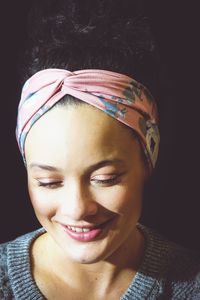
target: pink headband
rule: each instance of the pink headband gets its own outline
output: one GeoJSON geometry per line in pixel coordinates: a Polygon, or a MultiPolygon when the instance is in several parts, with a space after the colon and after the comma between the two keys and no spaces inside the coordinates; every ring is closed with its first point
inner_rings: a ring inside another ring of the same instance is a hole
{"type": "Polygon", "coordinates": [[[27,80],[22,90],[21,100],[19,104],[17,122],[16,135],[20,151],[25,162],[24,146],[26,137],[33,124],[44,114],[66,95],[70,95],[87,103],[98,108],[133,129],[139,136],[146,155],[150,163],[151,167],[154,167],[157,159],[159,144],[159,131],[157,125],[158,120],[156,103],[148,90],[144,86],[128,76],[109,71],[92,69],[86,70],[81,70],[73,72],[61,69],[47,69],[38,72],[27,80]]]}

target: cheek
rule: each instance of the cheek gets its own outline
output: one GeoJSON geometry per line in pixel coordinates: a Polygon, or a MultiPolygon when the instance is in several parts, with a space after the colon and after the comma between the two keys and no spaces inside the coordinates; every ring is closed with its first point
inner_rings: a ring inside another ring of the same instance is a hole
{"type": "Polygon", "coordinates": [[[51,218],[54,214],[56,210],[55,200],[54,202],[45,192],[42,192],[33,188],[30,185],[29,187],[29,193],[32,205],[34,209],[36,215],[39,220],[42,218],[46,218],[51,219],[51,218]]]}
{"type": "Polygon", "coordinates": [[[142,191],[141,189],[137,189],[137,191],[134,187],[126,186],[117,186],[101,192],[98,192],[98,194],[95,200],[107,209],[118,214],[124,215],[130,212],[133,213],[133,211],[138,212],[140,212],[141,208],[142,200],[142,191]]]}

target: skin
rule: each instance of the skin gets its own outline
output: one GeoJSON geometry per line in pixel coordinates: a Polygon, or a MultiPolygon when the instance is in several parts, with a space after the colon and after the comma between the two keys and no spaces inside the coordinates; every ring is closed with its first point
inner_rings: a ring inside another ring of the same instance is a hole
{"type": "Polygon", "coordinates": [[[87,105],[77,106],[58,106],[48,112],[34,124],[27,137],[25,145],[25,153],[27,165],[28,185],[31,201],[36,215],[42,226],[46,229],[46,233],[37,238],[33,244],[32,251],[32,257],[33,275],[39,288],[48,299],[65,299],[67,295],[73,299],[102,299],[106,294],[106,299],[115,299],[123,294],[137,271],[142,259],[144,248],[144,238],[136,226],[141,214],[143,190],[146,178],[146,170],[139,142],[133,136],[131,130],[116,120],[99,110],[87,105]],[[67,235],[62,225],[81,226],[102,224],[106,221],[110,222],[101,236],[89,242],[76,241],[67,235]]]}

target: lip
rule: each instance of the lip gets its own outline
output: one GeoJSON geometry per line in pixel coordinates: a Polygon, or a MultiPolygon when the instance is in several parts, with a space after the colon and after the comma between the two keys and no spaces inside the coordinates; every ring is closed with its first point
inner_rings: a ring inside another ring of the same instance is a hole
{"type": "Polygon", "coordinates": [[[89,242],[95,240],[95,238],[99,237],[106,229],[108,224],[113,220],[111,219],[108,220],[98,225],[90,226],[92,225],[80,226],[74,226],[61,224],[63,228],[65,233],[73,239],[78,241],[85,242],[89,242]],[[78,232],[74,231],[67,226],[69,226],[77,228],[82,228],[91,229],[87,232],[78,232]]]}

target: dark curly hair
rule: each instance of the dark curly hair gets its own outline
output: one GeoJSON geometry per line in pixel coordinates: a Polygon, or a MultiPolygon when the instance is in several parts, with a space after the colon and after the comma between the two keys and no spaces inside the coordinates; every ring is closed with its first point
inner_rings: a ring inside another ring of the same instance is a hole
{"type": "Polygon", "coordinates": [[[158,93],[160,66],[160,61],[153,36],[150,29],[150,20],[144,14],[143,1],[139,0],[127,0],[123,1],[119,0],[34,0],[28,18],[27,40],[23,54],[20,60],[20,74],[22,74],[22,83],[35,73],[40,70],[48,68],[63,68],[71,71],[89,68],[104,69],[113,71],[123,73],[132,77],[144,84],[151,91],[155,98],[159,97],[158,93]]]}

